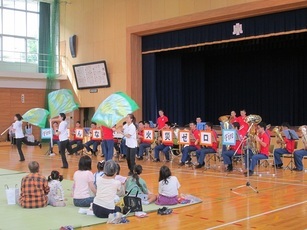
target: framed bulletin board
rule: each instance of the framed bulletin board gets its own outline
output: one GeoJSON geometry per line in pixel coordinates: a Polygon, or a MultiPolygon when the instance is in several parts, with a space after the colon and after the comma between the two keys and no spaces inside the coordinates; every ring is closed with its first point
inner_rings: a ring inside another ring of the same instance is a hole
{"type": "Polygon", "coordinates": [[[97,61],[99,62],[95,62],[80,64],[73,65],[74,73],[78,89],[100,88],[105,87],[110,87],[109,74],[108,76],[107,66],[105,61],[97,61]]]}

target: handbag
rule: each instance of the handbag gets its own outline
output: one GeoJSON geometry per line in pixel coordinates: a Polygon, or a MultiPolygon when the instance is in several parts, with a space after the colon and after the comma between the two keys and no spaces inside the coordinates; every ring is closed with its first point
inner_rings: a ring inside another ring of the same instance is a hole
{"type": "Polygon", "coordinates": [[[132,188],[123,199],[124,200],[124,204],[123,213],[125,214],[129,212],[132,212],[143,211],[142,208],[142,203],[141,198],[137,197],[138,193],[138,191],[135,196],[129,196],[133,188],[132,188]]]}
{"type": "Polygon", "coordinates": [[[18,203],[19,195],[19,189],[16,183],[15,187],[10,188],[8,185],[5,185],[6,195],[8,205],[14,205],[18,203]]]}

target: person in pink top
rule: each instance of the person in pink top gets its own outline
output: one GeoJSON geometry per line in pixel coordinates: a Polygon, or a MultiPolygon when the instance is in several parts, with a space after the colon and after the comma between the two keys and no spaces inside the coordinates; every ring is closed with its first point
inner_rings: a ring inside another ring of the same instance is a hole
{"type": "Polygon", "coordinates": [[[255,136],[256,143],[260,145],[260,149],[258,154],[254,154],[252,150],[250,149],[248,149],[248,153],[249,153],[244,156],[245,160],[245,165],[247,170],[249,170],[249,172],[246,172],[244,173],[246,177],[249,173],[250,176],[253,175],[254,171],[254,169],[258,161],[262,159],[268,159],[269,153],[270,139],[269,135],[265,132],[266,128],[266,123],[264,122],[260,122],[257,126],[257,134],[259,134],[255,136]],[[247,156],[248,154],[248,157],[249,163],[247,166],[247,156]],[[246,167],[249,166],[248,168],[246,167]]]}
{"type": "Polygon", "coordinates": [[[191,160],[191,156],[190,158],[189,154],[191,151],[195,151],[200,149],[199,140],[200,142],[200,131],[196,129],[196,125],[194,121],[193,121],[189,123],[190,130],[190,134],[191,132],[190,139],[190,145],[186,146],[182,149],[182,157],[180,163],[179,161],[179,166],[183,166],[187,161],[190,162],[191,160]]]}
{"type": "Polygon", "coordinates": [[[212,146],[210,146],[206,147],[206,146],[202,148],[197,150],[196,153],[198,164],[196,167],[197,168],[201,168],[205,165],[205,161],[206,154],[212,153],[216,153],[217,151],[218,146],[217,139],[217,134],[213,129],[213,124],[210,122],[206,122],[205,130],[207,131],[211,131],[212,133],[212,146]]]}
{"type": "Polygon", "coordinates": [[[93,201],[96,193],[96,188],[94,184],[94,176],[92,172],[91,171],[91,167],[92,161],[90,157],[86,155],[80,158],[79,162],[78,169],[74,174],[73,178],[74,182],[73,187],[73,202],[75,206],[80,207],[90,207],[90,205],[93,201]]]}
{"type": "Polygon", "coordinates": [[[101,126],[103,139],[101,145],[102,150],[105,157],[105,161],[112,160],[114,151],[114,140],[113,133],[115,130],[115,128],[110,128],[105,126],[101,126]]]}
{"type": "Polygon", "coordinates": [[[157,120],[157,126],[158,130],[160,130],[164,128],[166,122],[168,122],[168,116],[167,118],[164,114],[164,111],[163,110],[159,110],[159,118],[157,120]]]}

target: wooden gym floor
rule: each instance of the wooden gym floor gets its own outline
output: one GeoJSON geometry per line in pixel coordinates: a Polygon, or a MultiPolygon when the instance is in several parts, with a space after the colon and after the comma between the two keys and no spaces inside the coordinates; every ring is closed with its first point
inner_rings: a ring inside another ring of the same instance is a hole
{"type": "MultiPolygon", "coordinates": [[[[255,175],[247,179],[240,171],[235,171],[228,175],[221,171],[220,165],[215,169],[194,169],[186,166],[178,167],[178,157],[172,162],[165,163],[171,168],[172,174],[177,176],[181,184],[180,193],[194,195],[202,199],[203,203],[173,210],[173,215],[161,216],[154,213],[149,213],[149,217],[141,219],[134,217],[129,217],[130,223],[123,225],[113,225],[105,224],[82,228],[87,230],[110,229],[214,229],[307,229],[307,173],[278,169],[275,177],[268,175],[259,177],[255,175]],[[254,192],[251,188],[257,188],[259,193],[254,192]],[[243,187],[230,191],[238,186],[243,187]],[[250,182],[251,187],[245,185],[250,182]]],[[[59,155],[51,157],[44,155],[48,149],[48,144],[43,144],[43,148],[23,146],[26,162],[19,162],[17,148],[6,142],[0,142],[0,168],[28,172],[27,163],[32,160],[39,161],[41,168],[41,173],[47,177],[52,170],[57,170],[64,175],[64,179],[72,180],[74,173],[77,169],[79,156],[68,156],[69,169],[61,169],[61,160],[59,155]]],[[[150,191],[157,193],[158,189],[158,172],[163,162],[157,163],[146,159],[136,162],[144,167],[142,177],[146,181],[150,191]]],[[[121,175],[126,176],[128,171],[126,162],[121,160],[121,175]]],[[[97,161],[103,158],[98,156],[93,158],[92,168],[95,173],[97,161]]],[[[260,171],[269,170],[261,166],[260,171]]],[[[241,167],[240,163],[234,167],[241,167]]],[[[307,159],[304,164],[307,165],[307,159]]]]}

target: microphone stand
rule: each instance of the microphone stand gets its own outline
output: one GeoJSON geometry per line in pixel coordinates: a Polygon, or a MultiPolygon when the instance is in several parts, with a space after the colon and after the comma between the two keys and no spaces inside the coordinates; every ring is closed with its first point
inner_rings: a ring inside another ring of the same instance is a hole
{"type": "MultiPolygon", "coordinates": [[[[250,182],[249,181],[249,176],[250,178],[249,171],[249,161],[250,163],[249,154],[249,147],[250,146],[246,145],[246,151],[247,163],[246,167],[247,171],[247,177],[246,177],[247,179],[245,185],[241,185],[234,188],[229,189],[232,191],[233,191],[240,188],[244,187],[248,187],[254,191],[254,192],[259,193],[259,190],[258,192],[257,187],[252,187],[250,182]]],[[[233,155],[234,156],[237,152],[241,145],[242,145],[243,141],[249,139],[249,137],[245,136],[245,138],[243,138],[240,144],[233,155]]],[[[255,124],[253,123],[252,122],[248,130],[246,135],[248,135],[252,126],[255,124]]]]}

